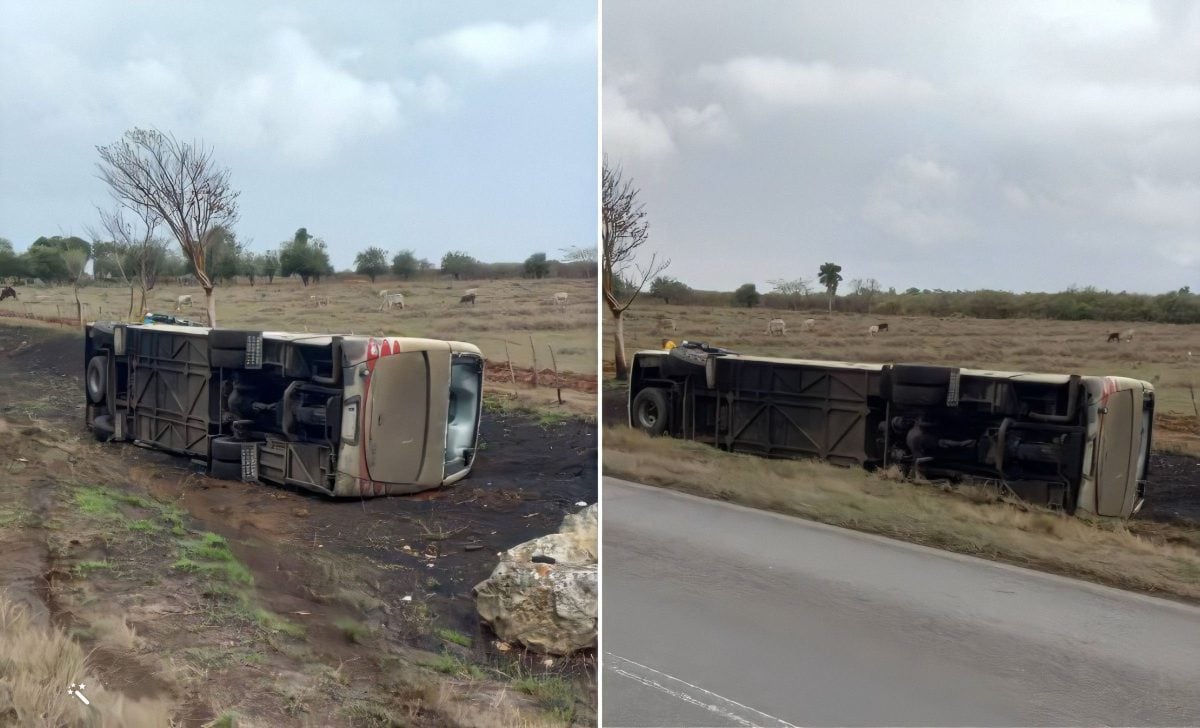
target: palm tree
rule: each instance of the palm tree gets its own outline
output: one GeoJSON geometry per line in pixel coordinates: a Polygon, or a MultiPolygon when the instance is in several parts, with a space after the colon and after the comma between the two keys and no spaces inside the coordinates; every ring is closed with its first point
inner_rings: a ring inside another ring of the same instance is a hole
{"type": "Polygon", "coordinates": [[[820,267],[820,271],[818,281],[826,287],[829,299],[829,311],[832,312],[832,303],[837,290],[838,284],[842,279],[840,272],[842,268],[841,266],[831,262],[827,262],[820,267]]]}

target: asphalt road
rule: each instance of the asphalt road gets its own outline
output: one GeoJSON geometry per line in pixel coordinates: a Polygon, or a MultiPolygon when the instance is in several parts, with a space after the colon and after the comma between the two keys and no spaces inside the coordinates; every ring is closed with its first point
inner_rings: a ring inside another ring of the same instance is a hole
{"type": "Polygon", "coordinates": [[[1200,725],[1200,608],[657,489],[605,477],[603,493],[603,726],[1024,725],[1200,725]]]}

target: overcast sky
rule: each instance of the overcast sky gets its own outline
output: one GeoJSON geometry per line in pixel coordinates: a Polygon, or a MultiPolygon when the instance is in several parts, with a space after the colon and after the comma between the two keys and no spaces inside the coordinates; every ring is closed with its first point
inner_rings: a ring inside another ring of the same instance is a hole
{"type": "Polygon", "coordinates": [[[328,241],[336,267],[350,266],[355,252],[370,245],[412,249],[436,262],[446,250],[462,249],[484,260],[524,260],[530,253],[596,243],[597,29],[595,0],[524,2],[436,2],[268,3],[0,0],[0,233],[22,250],[39,235],[78,234],[97,220],[93,205],[108,204],[107,191],[95,177],[96,146],[116,141],[127,127],[152,126],[210,144],[242,194],[238,235],[259,250],[272,248],[302,226],[328,241]]]}
{"type": "Polygon", "coordinates": [[[1070,285],[1155,292],[1200,284],[1200,10],[1198,2],[823,2],[604,0],[604,151],[640,184],[651,224],[649,246],[673,259],[668,274],[699,288],[731,289],[742,283],[815,276],[822,262],[840,263],[845,279],[871,277],[894,287],[1060,290],[1070,285]]]}

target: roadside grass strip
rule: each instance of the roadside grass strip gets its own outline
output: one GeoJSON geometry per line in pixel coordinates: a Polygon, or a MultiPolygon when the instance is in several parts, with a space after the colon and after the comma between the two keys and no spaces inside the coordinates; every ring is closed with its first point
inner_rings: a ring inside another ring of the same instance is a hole
{"type": "Polygon", "coordinates": [[[892,471],[870,472],[809,460],[776,460],[725,452],[704,444],[665,438],[652,438],[639,431],[617,427],[605,432],[604,474],[935,547],[1041,569],[1132,590],[1176,596],[1195,602],[1200,601],[1200,537],[1193,529],[1168,524],[1087,516],[1071,516],[1005,497],[986,487],[905,481],[892,471]]]}

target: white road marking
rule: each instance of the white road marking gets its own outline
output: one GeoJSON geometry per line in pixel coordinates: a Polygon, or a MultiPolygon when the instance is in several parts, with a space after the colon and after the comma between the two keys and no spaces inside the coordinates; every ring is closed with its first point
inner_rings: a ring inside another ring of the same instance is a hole
{"type": "Polygon", "coordinates": [[[605,667],[615,673],[662,692],[684,702],[691,704],[721,716],[745,728],[772,726],[776,728],[798,728],[793,724],[700,687],[655,669],[606,651],[605,667]],[[684,686],[692,693],[702,693],[704,701],[687,692],[664,685],[663,682],[674,683],[684,686]]]}

